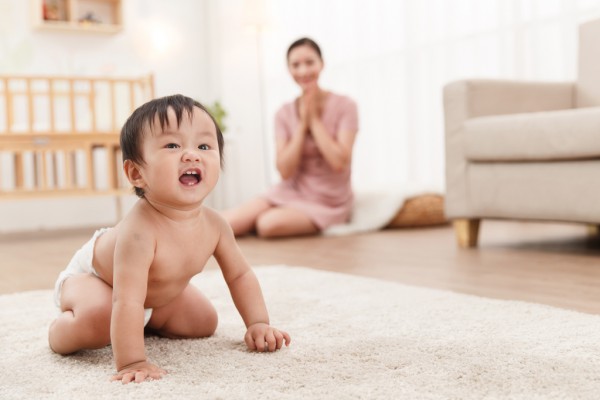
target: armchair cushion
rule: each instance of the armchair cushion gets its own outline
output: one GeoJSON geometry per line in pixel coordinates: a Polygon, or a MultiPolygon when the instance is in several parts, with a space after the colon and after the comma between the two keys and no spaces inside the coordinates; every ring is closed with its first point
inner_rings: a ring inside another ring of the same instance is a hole
{"type": "Polygon", "coordinates": [[[525,161],[570,160],[596,158],[600,158],[600,107],[590,108],[482,117],[467,120],[464,125],[464,150],[466,159],[473,161],[525,161]]]}

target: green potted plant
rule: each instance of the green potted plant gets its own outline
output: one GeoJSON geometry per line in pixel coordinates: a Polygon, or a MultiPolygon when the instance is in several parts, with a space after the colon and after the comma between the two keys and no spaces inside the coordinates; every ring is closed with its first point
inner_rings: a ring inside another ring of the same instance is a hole
{"type": "Polygon", "coordinates": [[[211,104],[207,106],[208,111],[213,117],[217,123],[222,133],[225,133],[227,127],[224,122],[227,115],[227,113],[222,106],[220,102],[217,100],[211,104]]]}

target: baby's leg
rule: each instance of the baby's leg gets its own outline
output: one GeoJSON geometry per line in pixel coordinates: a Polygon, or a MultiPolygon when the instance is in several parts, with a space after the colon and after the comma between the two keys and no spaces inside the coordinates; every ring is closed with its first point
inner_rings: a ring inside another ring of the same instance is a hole
{"type": "Polygon", "coordinates": [[[162,336],[173,338],[190,338],[207,337],[213,334],[217,327],[218,319],[216,311],[208,299],[195,287],[190,284],[188,284],[184,291],[171,302],[163,307],[154,308],[148,326],[152,330],[162,336]]]}
{"type": "Polygon", "coordinates": [[[81,349],[94,349],[104,347],[110,343],[110,322],[112,306],[112,288],[96,276],[89,274],[80,274],[68,278],[63,284],[61,292],[61,307],[62,313],[51,325],[49,331],[49,344],[53,351],[60,354],[68,354],[81,349]]]}

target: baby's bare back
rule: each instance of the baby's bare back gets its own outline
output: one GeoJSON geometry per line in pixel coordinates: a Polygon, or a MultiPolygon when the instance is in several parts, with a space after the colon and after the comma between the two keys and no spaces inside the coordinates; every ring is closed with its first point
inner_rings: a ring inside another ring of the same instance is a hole
{"type": "Polygon", "coordinates": [[[108,230],[98,238],[94,250],[93,265],[101,279],[112,287],[113,283],[114,259],[115,248],[119,239],[121,232],[130,230],[123,227],[127,224],[132,224],[144,230],[144,237],[151,237],[154,242],[154,253],[148,271],[148,284],[145,307],[158,307],[168,303],[173,298],[182,292],[193,276],[201,272],[209,258],[213,254],[219,239],[220,233],[215,218],[215,212],[205,208],[196,220],[183,222],[174,221],[156,213],[153,209],[148,210],[144,201],[140,201],[128,216],[114,227],[108,230]]]}

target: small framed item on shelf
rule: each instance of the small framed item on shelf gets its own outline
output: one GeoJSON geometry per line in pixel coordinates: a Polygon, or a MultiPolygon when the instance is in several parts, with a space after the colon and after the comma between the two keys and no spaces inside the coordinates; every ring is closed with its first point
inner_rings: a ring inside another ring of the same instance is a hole
{"type": "Polygon", "coordinates": [[[122,28],[122,0],[32,0],[32,11],[33,24],[36,29],[45,30],[71,31],[101,33],[118,33],[122,28]]]}
{"type": "Polygon", "coordinates": [[[66,0],[43,0],[43,21],[68,21],[69,19],[68,9],[66,0]]]}

